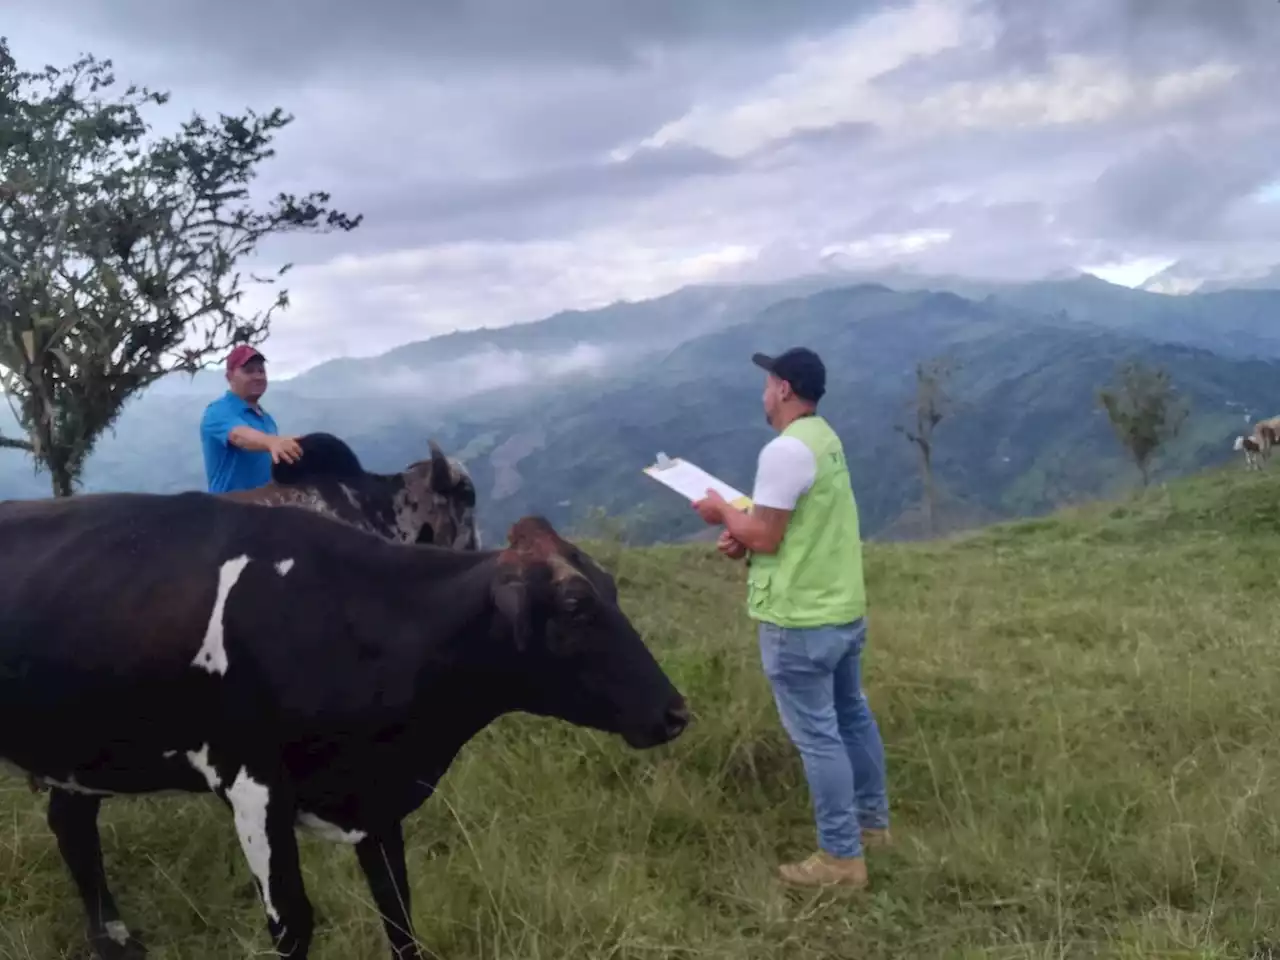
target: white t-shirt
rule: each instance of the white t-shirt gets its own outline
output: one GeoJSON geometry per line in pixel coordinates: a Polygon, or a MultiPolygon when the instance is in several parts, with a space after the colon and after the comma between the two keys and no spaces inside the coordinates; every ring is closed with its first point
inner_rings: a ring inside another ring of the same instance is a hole
{"type": "Polygon", "coordinates": [[[758,506],[785,510],[793,510],[800,496],[810,488],[816,476],[816,461],[809,447],[794,436],[778,436],[763,447],[759,455],[754,489],[752,497],[753,503],[758,506]]]}

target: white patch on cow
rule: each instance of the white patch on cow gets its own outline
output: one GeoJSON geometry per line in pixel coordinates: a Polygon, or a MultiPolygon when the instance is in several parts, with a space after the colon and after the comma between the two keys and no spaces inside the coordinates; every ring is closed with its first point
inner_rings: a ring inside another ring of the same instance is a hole
{"type": "Polygon", "coordinates": [[[204,777],[211,790],[216,792],[222,783],[210,761],[208,744],[204,744],[198,751],[189,751],[185,754],[192,767],[204,777]]]}
{"type": "Polygon", "coordinates": [[[76,777],[72,773],[65,782],[49,777],[43,777],[37,778],[42,782],[52,787],[58,788],[71,793],[86,795],[109,796],[113,795],[112,791],[93,788],[85,786],[77,782],[76,777]]]}
{"type": "Polygon", "coordinates": [[[271,920],[278,923],[280,918],[271,898],[270,885],[270,848],[267,833],[267,817],[270,795],[268,788],[255,780],[242,767],[227,792],[227,797],[232,806],[236,828],[246,860],[252,872],[259,882],[264,908],[271,920]]]}
{"type": "Polygon", "coordinates": [[[282,576],[286,575],[292,568],[296,562],[291,558],[277,562],[275,566],[278,573],[282,576]]]}
{"type": "Polygon", "coordinates": [[[109,938],[119,945],[123,946],[127,944],[130,938],[130,934],[126,925],[121,920],[112,920],[105,923],[104,928],[109,938]]]}
{"type": "Polygon", "coordinates": [[[177,751],[173,750],[167,750],[163,752],[162,756],[166,759],[172,758],[176,755],[177,751]]]}
{"type": "Polygon", "coordinates": [[[217,591],[202,646],[192,662],[192,666],[199,667],[216,674],[226,674],[228,667],[228,660],[225,646],[224,617],[225,606],[230,592],[250,561],[246,554],[225,562],[219,569],[217,591]]]}
{"type": "Polygon", "coordinates": [[[341,484],[340,487],[350,505],[353,507],[358,514],[363,513],[360,501],[353,490],[345,484],[341,484]]]}
{"type": "Polygon", "coordinates": [[[311,813],[301,812],[298,818],[298,824],[325,840],[336,843],[354,844],[363,840],[367,835],[364,831],[356,830],[346,830],[311,813]]]}

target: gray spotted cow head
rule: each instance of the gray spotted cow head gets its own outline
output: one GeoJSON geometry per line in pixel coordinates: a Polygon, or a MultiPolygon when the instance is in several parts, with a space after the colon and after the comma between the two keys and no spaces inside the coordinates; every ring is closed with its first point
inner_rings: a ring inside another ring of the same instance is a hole
{"type": "Polygon", "coordinates": [[[267,505],[291,505],[318,512],[398,542],[436,545],[461,550],[479,550],[480,540],[476,523],[476,490],[469,473],[459,461],[446,456],[435,442],[430,440],[430,458],[414,462],[399,472],[386,474],[366,471],[348,444],[332,434],[317,432],[296,438],[303,453],[296,463],[279,462],[272,467],[272,482],[259,488],[219,495],[227,498],[267,505]]]}
{"type": "Polygon", "coordinates": [[[431,458],[411,463],[400,475],[402,485],[393,498],[397,526],[406,540],[461,550],[479,550],[481,543],[476,521],[476,489],[470,474],[461,462],[445,455],[433,439],[429,443],[431,458]]]}

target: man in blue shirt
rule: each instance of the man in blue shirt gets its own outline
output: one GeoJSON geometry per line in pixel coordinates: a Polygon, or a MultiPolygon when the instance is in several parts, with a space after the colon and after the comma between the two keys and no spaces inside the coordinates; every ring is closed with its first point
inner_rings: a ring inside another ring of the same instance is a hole
{"type": "Polygon", "coordinates": [[[219,493],[256,488],[270,482],[273,464],[283,460],[293,464],[301,455],[301,449],[293,437],[280,437],[273,417],[261,408],[259,402],[267,386],[265,357],[249,344],[239,344],[231,352],[226,362],[226,377],[230,388],[224,395],[207,406],[200,424],[203,452],[209,493],[219,493]]]}

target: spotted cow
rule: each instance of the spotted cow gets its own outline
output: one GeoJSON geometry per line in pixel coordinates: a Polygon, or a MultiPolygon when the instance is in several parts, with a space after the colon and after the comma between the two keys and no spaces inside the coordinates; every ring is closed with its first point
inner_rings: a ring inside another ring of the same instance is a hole
{"type": "MultiPolygon", "coordinates": [[[[476,517],[476,490],[467,469],[458,461],[445,455],[435,441],[429,441],[430,459],[416,461],[398,473],[383,474],[366,471],[351,448],[335,435],[319,432],[297,438],[304,455],[293,464],[283,462],[273,465],[272,482],[251,490],[217,494],[226,499],[265,506],[290,506],[309,510],[398,542],[437,544],[470,550],[481,547],[476,517]]],[[[30,777],[27,784],[34,793],[49,788],[30,777]]]]}
{"type": "Polygon", "coordinates": [[[304,455],[295,463],[275,463],[270,483],[254,489],[221,494],[223,498],[269,506],[289,505],[308,509],[399,542],[431,543],[463,549],[476,549],[481,545],[475,517],[476,491],[467,469],[457,460],[447,457],[433,440],[430,444],[430,458],[412,463],[401,472],[390,474],[369,473],[344,441],[328,433],[310,433],[297,439],[304,455]]]}
{"type": "Polygon", "coordinates": [[[106,880],[96,820],[103,797],[170,791],[213,794],[226,807],[259,893],[277,955],[307,960],[313,935],[313,914],[299,866],[296,826],[353,845],[396,960],[423,957],[412,929],[401,821],[427,799],[464,744],[500,715],[521,710],[616,734],[634,748],[651,748],[680,736],[688,720],[686,705],[619,605],[614,579],[540,517],[514,524],[504,548],[481,551],[399,543],[305,509],[273,509],[207,493],[113,493],[0,504],[0,725],[0,759],[52,786],[47,818],[85,911],[90,941],[102,960],[142,957],[146,952],[120,915],[106,880]]]}
{"type": "Polygon", "coordinates": [[[1261,456],[1262,448],[1256,436],[1246,436],[1236,436],[1233,449],[1237,451],[1244,451],[1247,469],[1262,470],[1261,456]]]}

